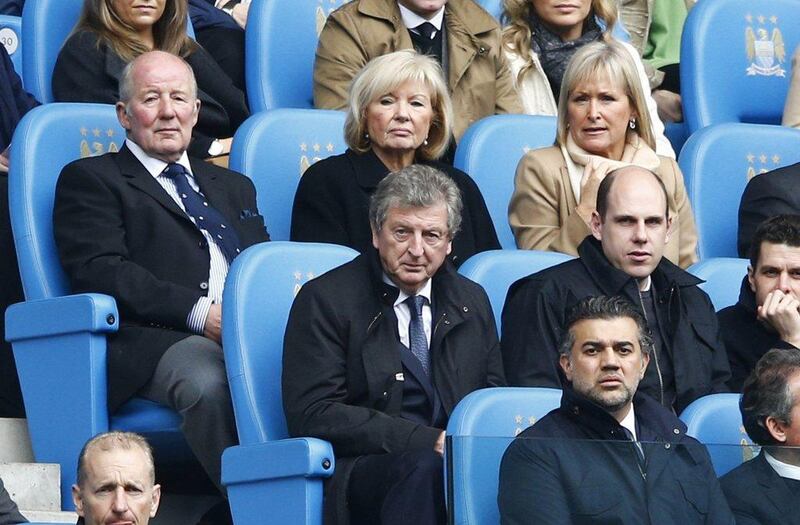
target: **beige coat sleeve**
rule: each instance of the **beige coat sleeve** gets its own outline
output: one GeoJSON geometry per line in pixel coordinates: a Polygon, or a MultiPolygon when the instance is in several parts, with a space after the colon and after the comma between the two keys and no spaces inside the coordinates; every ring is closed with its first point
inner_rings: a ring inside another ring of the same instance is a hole
{"type": "Polygon", "coordinates": [[[677,216],[677,229],[674,223],[669,245],[677,244],[678,258],[670,257],[670,259],[684,269],[697,261],[697,241],[698,237],[692,209],[686,190],[681,170],[674,159],[662,157],[660,169],[662,179],[668,188],[672,185],[672,208],[677,216]]]}
{"type": "Polygon", "coordinates": [[[792,60],[792,72],[790,84],[783,112],[782,125],[795,128],[800,128],[800,45],[795,51],[792,60]]]}
{"type": "Polygon", "coordinates": [[[514,233],[518,248],[554,251],[577,255],[577,246],[590,232],[589,227],[575,211],[576,202],[568,181],[564,181],[560,168],[564,162],[552,162],[562,155],[556,148],[549,148],[545,150],[535,150],[527,153],[519,162],[515,178],[515,189],[509,205],[509,222],[514,233]],[[552,153],[544,156],[543,151],[552,153]]]}
{"type": "Polygon", "coordinates": [[[315,58],[313,77],[313,90],[314,104],[316,108],[341,110],[346,108],[350,84],[355,76],[369,60],[367,53],[361,41],[355,21],[347,10],[339,9],[329,16],[320,35],[315,58]]]}

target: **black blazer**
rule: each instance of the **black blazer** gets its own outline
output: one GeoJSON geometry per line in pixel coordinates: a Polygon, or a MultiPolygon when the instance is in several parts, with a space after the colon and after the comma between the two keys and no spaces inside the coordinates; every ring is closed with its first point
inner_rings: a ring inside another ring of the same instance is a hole
{"type": "Polygon", "coordinates": [[[24,90],[19,76],[14,69],[13,64],[4,47],[0,45],[0,154],[9,146],[16,126],[25,113],[39,104],[35,99],[24,90]]]}
{"type": "MultiPolygon", "coordinates": [[[[97,35],[88,31],[81,31],[74,34],[66,41],[59,54],[52,77],[53,96],[57,102],[84,102],[114,104],[119,100],[118,83],[126,63],[106,44],[98,41],[97,35]]],[[[231,137],[239,126],[249,115],[244,95],[203,48],[199,47],[185,59],[192,67],[198,86],[198,95],[201,105],[198,121],[193,131],[193,138],[188,154],[201,158],[207,157],[209,147],[215,138],[231,137]]]]}
{"type": "MultiPolygon", "coordinates": [[[[127,148],[123,147],[120,152],[72,162],[63,169],[56,188],[54,215],[54,233],[61,261],[75,292],[95,292],[108,294],[116,298],[122,324],[118,333],[108,338],[109,403],[112,410],[132,395],[149,380],[162,354],[170,345],[187,336],[186,319],[197,300],[207,293],[210,262],[209,249],[204,237],[187,216],[127,148]]],[[[262,217],[257,212],[255,190],[251,181],[242,175],[199,160],[191,159],[193,173],[202,191],[209,201],[236,229],[243,247],[269,240],[262,217]]]]}
{"type": "Polygon", "coordinates": [[[735,516],[737,525],[758,525],[773,524],[796,525],[800,524],[800,515],[797,511],[797,501],[785,482],[767,462],[763,450],[757,457],[741,465],[720,478],[721,487],[735,516]]]}
{"type": "Polygon", "coordinates": [[[792,165],[753,177],[748,183],[743,193],[739,209],[738,220],[738,252],[740,258],[748,258],[751,240],[759,224],[770,217],[782,214],[800,214],[800,163],[792,165]]]}
{"type": "MultiPolygon", "coordinates": [[[[310,166],[301,178],[295,197],[292,214],[291,237],[292,241],[324,242],[348,246],[363,253],[373,246],[368,216],[369,200],[379,183],[390,171],[372,151],[361,155],[349,149],[343,154],[329,157],[310,166]]],[[[470,256],[486,250],[501,249],[494,227],[481,193],[474,181],[464,172],[448,165],[436,162],[424,162],[442,171],[452,178],[461,191],[463,204],[461,229],[453,241],[450,259],[457,267],[470,256]]]]}

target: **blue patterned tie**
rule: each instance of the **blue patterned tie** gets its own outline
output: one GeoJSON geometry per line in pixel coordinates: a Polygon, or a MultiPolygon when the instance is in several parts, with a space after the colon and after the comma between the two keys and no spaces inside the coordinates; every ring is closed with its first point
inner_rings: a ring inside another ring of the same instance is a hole
{"type": "Polygon", "coordinates": [[[197,227],[208,232],[213,237],[230,264],[240,251],[240,241],[234,228],[227,226],[226,221],[222,214],[208,203],[205,197],[193,189],[188,181],[186,169],[178,163],[170,163],[162,173],[173,180],[186,212],[194,220],[197,227]]]}
{"type": "Polygon", "coordinates": [[[430,361],[428,343],[423,324],[422,309],[427,300],[424,296],[415,295],[409,297],[404,301],[407,305],[411,314],[409,326],[409,341],[410,349],[414,356],[419,360],[426,375],[430,375],[430,361]]]}

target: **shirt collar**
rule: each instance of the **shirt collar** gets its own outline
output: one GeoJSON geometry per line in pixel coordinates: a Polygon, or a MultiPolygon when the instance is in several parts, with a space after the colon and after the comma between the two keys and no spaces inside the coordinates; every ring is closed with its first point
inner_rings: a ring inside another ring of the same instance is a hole
{"type": "MultiPolygon", "coordinates": [[[[131,152],[140,162],[144,167],[153,177],[157,177],[162,174],[168,163],[159,159],[154,158],[148,155],[140,146],[130,139],[126,139],[125,144],[131,152]]],[[[177,163],[183,166],[189,174],[193,176],[187,153],[184,151],[177,163]]]]}
{"type": "Polygon", "coordinates": [[[401,4],[398,3],[402,19],[406,27],[410,29],[416,28],[416,27],[425,22],[429,22],[435,27],[437,31],[441,31],[445,9],[444,6],[429,20],[422,17],[407,8],[401,4]]]}
{"type": "Polygon", "coordinates": [[[800,466],[790,464],[781,461],[772,456],[769,452],[765,450],[765,459],[780,477],[800,481],[800,466]]]}
{"type": "MultiPolygon", "coordinates": [[[[431,303],[432,279],[428,279],[422,288],[416,294],[424,297],[427,299],[429,306],[431,303]]],[[[404,302],[410,295],[398,288],[398,296],[395,301],[393,306],[396,306],[404,302]]],[[[383,282],[393,287],[397,288],[395,284],[391,280],[385,272],[382,275],[383,282]]]]}
{"type": "Polygon", "coordinates": [[[620,423],[620,426],[624,427],[630,432],[633,437],[633,441],[638,441],[638,438],[636,430],[635,417],[633,404],[631,402],[630,407],[627,415],[623,419],[620,423]]]}

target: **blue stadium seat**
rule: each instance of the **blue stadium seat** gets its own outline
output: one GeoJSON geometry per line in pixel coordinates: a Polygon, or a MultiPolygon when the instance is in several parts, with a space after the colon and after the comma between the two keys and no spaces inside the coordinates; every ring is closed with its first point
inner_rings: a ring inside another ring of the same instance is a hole
{"type": "Polygon", "coordinates": [[[245,41],[246,55],[245,72],[249,106],[252,112],[281,108],[313,108],[313,67],[318,38],[329,14],[348,0],[253,0],[250,7],[245,41]]]}
{"type": "Polygon", "coordinates": [[[516,435],[552,410],[560,406],[561,390],[546,388],[518,388],[488,388],[471,393],[459,402],[451,416],[446,430],[449,441],[447,467],[453,482],[447,483],[449,511],[452,519],[451,523],[477,525],[498,524],[499,520],[497,502],[499,467],[504,452],[516,435]]]}
{"type": "Polygon", "coordinates": [[[72,508],[70,488],[75,479],[78,453],[86,440],[98,433],[112,429],[134,430],[148,436],[165,457],[181,461],[192,457],[179,429],[180,419],[175,412],[147,400],[134,398],[115,414],[109,415],[106,402],[106,335],[118,329],[119,317],[114,298],[99,294],[70,295],[68,279],[61,268],[53,236],[52,217],[55,186],[62,166],[78,158],[116,150],[123,145],[124,132],[117,120],[113,106],[93,104],[49,104],[30,111],[18,125],[11,154],[9,193],[12,225],[26,301],[12,306],[6,312],[6,337],[12,344],[21,385],[34,454],[37,462],[58,463],[61,468],[62,507],[72,508]]]}
{"type": "Polygon", "coordinates": [[[334,469],[333,450],[328,442],[311,438],[289,438],[281,399],[281,382],[283,337],[291,305],[296,294],[306,281],[354,258],[359,253],[347,247],[313,243],[270,242],[249,248],[234,261],[227,279],[223,301],[223,347],[240,443],[223,454],[223,482],[226,486],[236,523],[321,524],[322,498],[322,479],[331,475],[334,469]]]}
{"type": "Polygon", "coordinates": [[[697,439],[706,445],[709,451],[715,471],[718,477],[723,475],[743,462],[753,458],[758,452],[758,447],[752,442],[742,426],[741,413],[739,409],[740,394],[728,393],[730,394],[713,394],[702,397],[691,403],[681,414],[680,418],[688,427],[687,434],[697,439]]]}
{"type": "Polygon", "coordinates": [[[749,259],[729,258],[710,258],[694,264],[687,269],[690,273],[706,281],[699,286],[709,295],[716,311],[737,303],[743,277],[747,275],[747,270],[749,263],[749,259]]]}
{"type": "MultiPolygon", "coordinates": [[[[698,251],[701,260],[712,257],[737,257],[737,238],[738,208],[747,180],[759,174],[800,161],[800,130],[777,126],[735,123],[727,123],[705,128],[693,134],[686,142],[679,157],[679,164],[684,177],[688,195],[693,207],[698,233],[698,251]]],[[[700,5],[714,4],[716,2],[705,2],[700,5]]]]}
{"type": "MultiPolygon", "coordinates": [[[[51,78],[60,49],[77,22],[84,0],[26,0],[23,10],[22,23],[23,53],[23,77],[26,90],[42,103],[53,102],[51,78]]],[[[188,20],[187,33],[194,39],[194,32],[190,20],[188,20]]]]}
{"type": "Polygon", "coordinates": [[[22,21],[21,17],[6,15],[0,15],[0,44],[5,46],[17,74],[22,78],[22,52],[21,31],[22,21]]]}
{"type": "Polygon", "coordinates": [[[459,273],[483,286],[489,298],[499,331],[501,327],[501,316],[508,289],[516,280],[573,258],[569,255],[556,252],[551,252],[532,250],[491,250],[474,255],[464,262],[459,269],[459,273]]]}
{"type": "Polygon", "coordinates": [[[682,34],[680,71],[683,112],[690,134],[706,126],[728,122],[743,122],[769,124],[780,124],[790,78],[792,52],[800,42],[800,3],[796,0],[715,0],[699,2],[689,13],[682,34]]]}
{"type": "Polygon", "coordinates": [[[483,195],[502,247],[508,249],[516,249],[514,237],[508,222],[508,205],[514,189],[514,177],[518,162],[528,150],[554,145],[556,130],[556,118],[549,116],[514,115],[497,115],[483,118],[468,128],[457,147],[454,165],[469,174],[475,181],[483,195]]]}
{"type": "Polygon", "coordinates": [[[336,111],[307,109],[280,109],[255,114],[242,124],[235,134],[228,167],[246,175],[253,180],[257,191],[258,207],[265,219],[267,228],[272,240],[289,240],[292,207],[295,193],[300,177],[310,164],[328,156],[343,153],[346,148],[343,136],[345,113],[336,111]]]}

